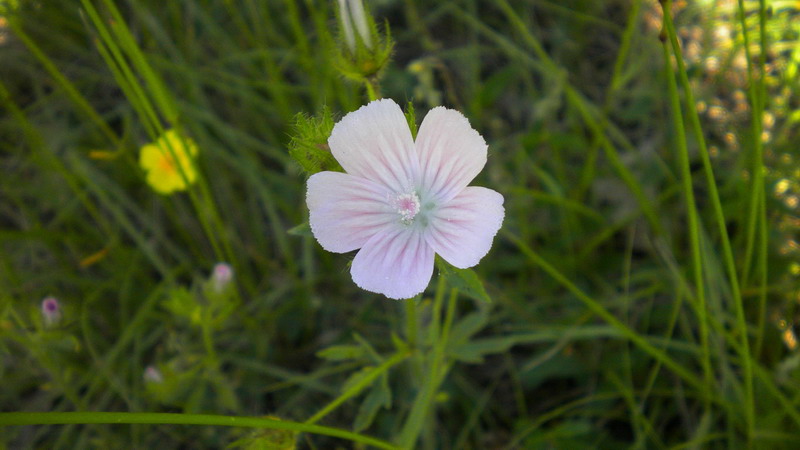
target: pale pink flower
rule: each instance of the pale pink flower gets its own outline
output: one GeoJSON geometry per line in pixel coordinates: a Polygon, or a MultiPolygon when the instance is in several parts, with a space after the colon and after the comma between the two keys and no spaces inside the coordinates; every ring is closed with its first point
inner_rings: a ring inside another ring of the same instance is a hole
{"type": "Polygon", "coordinates": [[[376,100],[345,116],[334,128],[328,142],[333,155],[347,173],[325,171],[312,175],[308,181],[307,201],[312,232],[323,248],[331,252],[342,253],[360,249],[352,262],[351,273],[354,282],[363,289],[397,299],[410,298],[424,291],[433,273],[435,252],[455,267],[466,268],[476,265],[488,252],[504,218],[503,195],[488,188],[467,186],[483,168],[487,159],[487,144],[461,113],[442,107],[433,108],[422,121],[415,143],[401,108],[391,100],[376,100]]]}

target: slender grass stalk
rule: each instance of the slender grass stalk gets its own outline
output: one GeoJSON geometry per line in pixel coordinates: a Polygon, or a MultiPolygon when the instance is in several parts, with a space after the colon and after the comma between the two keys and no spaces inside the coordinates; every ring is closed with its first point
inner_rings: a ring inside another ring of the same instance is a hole
{"type": "Polygon", "coordinates": [[[67,94],[70,99],[75,103],[79,110],[85,114],[113,143],[115,147],[119,148],[121,144],[121,140],[114,131],[110,128],[106,122],[79,91],[58,69],[52,61],[21,28],[14,19],[6,21],[9,26],[17,37],[23,42],[48,72],[67,94]]]}
{"type": "MultiPolygon", "coordinates": [[[[608,89],[605,95],[605,100],[602,109],[601,124],[605,134],[607,127],[607,117],[612,105],[612,101],[621,87],[621,75],[630,51],[633,35],[639,21],[639,14],[641,7],[641,0],[635,0],[632,5],[628,17],[626,27],[623,33],[619,49],[615,61],[614,67],[608,89]]],[[[601,145],[602,141],[596,137],[592,145],[581,173],[580,180],[576,189],[577,197],[580,199],[589,188],[594,178],[594,170],[597,157],[597,147],[601,145]]]]}
{"type": "MultiPolygon", "coordinates": [[[[686,97],[687,111],[699,148],[699,153],[702,161],[710,198],[720,235],[726,269],[732,295],[732,301],[741,342],[741,359],[744,365],[745,403],[745,413],[748,441],[753,437],[755,423],[755,402],[754,397],[752,360],[749,342],[749,335],[735,262],[722,207],[709,154],[706,145],[699,117],[695,108],[695,103],[674,25],[669,7],[672,2],[668,1],[664,7],[664,23],[666,32],[676,58],[680,80],[686,97]]],[[[673,107],[680,108],[676,92],[673,101],[673,107]]],[[[669,59],[667,69],[672,80],[674,80],[669,59]]],[[[685,136],[678,135],[685,149],[685,136]]],[[[763,177],[760,185],[763,190],[763,177]]],[[[760,134],[756,139],[760,142],[760,134]]]]}
{"type": "Polygon", "coordinates": [[[0,426],[45,425],[72,424],[157,424],[180,425],[197,425],[270,429],[309,433],[343,438],[351,441],[384,449],[397,449],[395,445],[367,436],[336,428],[266,418],[252,417],[196,414],[162,413],[95,412],[5,412],[0,414],[0,426]]]}
{"type": "MultiPolygon", "coordinates": [[[[662,46],[667,77],[668,90],[673,118],[673,126],[675,130],[675,144],[677,148],[679,166],[684,194],[684,199],[688,221],[687,228],[689,236],[693,278],[695,286],[694,309],[698,319],[702,356],[701,362],[706,388],[712,391],[715,387],[710,361],[708,316],[708,310],[703,270],[704,264],[700,247],[700,223],[697,212],[684,125],[679,95],[677,89],[677,83],[672,68],[671,56],[669,50],[669,43],[664,42],[662,46]]],[[[669,29],[668,22],[670,15],[670,0],[664,6],[664,18],[665,28],[669,29]]],[[[711,404],[706,400],[705,408],[707,415],[711,404]]],[[[676,58],[681,59],[679,53],[676,58]]]]}
{"type": "Polygon", "coordinates": [[[570,105],[577,109],[585,123],[600,142],[606,156],[618,175],[632,192],[656,235],[664,236],[665,232],[659,220],[655,209],[645,195],[641,185],[622,161],[618,152],[607,138],[604,127],[591,111],[585,100],[569,82],[563,70],[550,57],[534,34],[530,32],[525,24],[506,0],[498,0],[497,5],[505,14],[509,21],[521,35],[532,50],[543,66],[543,73],[558,78],[566,98],[570,105]]]}
{"type": "MultiPolygon", "coordinates": [[[[163,82],[151,67],[126,25],[124,19],[111,1],[103,0],[114,20],[107,26],[89,0],[82,0],[83,6],[108,50],[103,50],[102,45],[98,48],[126,94],[139,113],[143,123],[154,140],[165,133],[165,128],[156,111],[155,106],[166,122],[178,128],[179,119],[177,109],[163,82]],[[149,96],[141,88],[131,66],[136,68],[137,72],[145,81],[149,96]]],[[[187,188],[187,192],[196,212],[197,218],[218,259],[229,261],[235,267],[239,267],[238,259],[230,246],[229,240],[224,238],[225,228],[204,177],[198,172],[197,177],[198,192],[187,188]]],[[[183,164],[177,164],[176,168],[186,184],[190,185],[183,164]]],[[[171,141],[167,141],[167,149],[176,161],[176,150],[172,146],[171,141]]]]}
{"type": "MultiPolygon", "coordinates": [[[[178,114],[174,99],[167,94],[168,90],[161,79],[150,66],[147,60],[137,44],[132,34],[126,25],[126,20],[121,14],[112,0],[102,0],[113,19],[110,23],[110,25],[116,36],[116,41],[111,42],[118,42],[129,56],[133,64],[140,72],[159,109],[164,115],[167,121],[175,124],[178,120],[178,114]]],[[[88,9],[92,5],[83,0],[84,7],[88,9]]]]}
{"type": "MultiPolygon", "coordinates": [[[[158,287],[147,297],[131,319],[127,323],[118,340],[106,351],[104,359],[98,363],[101,371],[110,371],[113,365],[116,360],[130,344],[135,338],[140,327],[152,312],[158,302],[162,298],[164,287],[158,287]]],[[[91,382],[82,397],[88,402],[102,387],[102,378],[98,377],[93,377],[91,382]]],[[[171,284],[171,279],[168,279],[165,285],[171,284]]]]}
{"type": "Polygon", "coordinates": [[[542,269],[571,292],[593,312],[631,341],[642,350],[657,360],[705,396],[713,394],[706,390],[705,384],[701,381],[689,370],[675,361],[664,352],[646,341],[643,337],[623,323],[612,314],[600,303],[586,294],[554,267],[546,261],[518,238],[509,232],[503,231],[502,233],[517,246],[530,261],[542,269]]]}
{"type": "Polygon", "coordinates": [[[110,234],[111,227],[107,220],[81,187],[78,177],[66,167],[64,163],[47,148],[43,137],[39,130],[30,122],[20,107],[13,101],[9,92],[4,83],[0,79],[0,101],[10,112],[20,125],[24,132],[34,153],[38,155],[56,170],[64,179],[74,195],[79,199],[94,221],[102,227],[104,233],[110,234]]]}
{"type": "Polygon", "coordinates": [[[408,344],[411,349],[415,349],[417,346],[417,341],[419,329],[418,328],[416,308],[417,308],[417,297],[405,300],[406,324],[406,339],[408,340],[408,344]]]}
{"type": "Polygon", "coordinates": [[[609,400],[616,400],[624,395],[618,392],[604,392],[589,396],[583,397],[574,401],[563,404],[552,410],[540,415],[531,423],[520,431],[516,433],[507,445],[502,449],[509,450],[520,448],[520,444],[526,437],[546,423],[565,414],[568,411],[577,407],[596,402],[605,402],[609,400]]]}
{"type": "Polygon", "coordinates": [[[335,409],[347,400],[357,395],[372,384],[377,378],[386,372],[392,367],[409,357],[411,353],[405,352],[401,352],[395,354],[380,365],[374,368],[360,380],[327,405],[303,423],[309,425],[315,423],[335,409]]]}
{"type": "Polygon", "coordinates": [[[760,354],[763,338],[766,304],[767,263],[766,258],[768,239],[766,211],[766,195],[764,181],[764,151],[762,138],[764,111],[766,104],[766,55],[768,48],[766,29],[766,6],[764,0],[759,0],[759,41],[758,76],[754,74],[753,61],[750,49],[750,40],[746,20],[746,13],[743,0],[738,0],[738,16],[740,20],[747,64],[748,84],[748,95],[750,100],[752,113],[751,122],[751,131],[753,135],[753,154],[751,158],[752,165],[750,169],[752,180],[749,199],[745,257],[742,270],[742,289],[748,284],[751,261],[753,257],[755,242],[757,237],[761,244],[758,251],[757,262],[759,272],[758,313],[755,348],[756,355],[760,354]]]}
{"type": "Polygon", "coordinates": [[[757,218],[758,203],[764,200],[763,185],[763,143],[761,139],[763,122],[764,94],[765,96],[764,81],[765,74],[764,60],[766,48],[766,39],[764,29],[765,17],[761,14],[764,1],[760,1],[759,16],[761,39],[761,45],[759,59],[758,76],[754,74],[753,59],[750,48],[751,41],[746,21],[746,12],[743,0],[738,0],[738,16],[740,20],[743,42],[747,65],[748,87],[748,94],[752,110],[751,127],[753,146],[751,173],[750,196],[748,204],[745,255],[742,267],[742,282],[744,286],[748,283],[753,256],[758,223],[757,218]]]}

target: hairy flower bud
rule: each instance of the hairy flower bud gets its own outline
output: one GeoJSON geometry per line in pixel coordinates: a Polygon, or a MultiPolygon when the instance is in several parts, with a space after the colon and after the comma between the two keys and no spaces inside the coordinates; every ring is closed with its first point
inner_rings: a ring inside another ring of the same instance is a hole
{"type": "Polygon", "coordinates": [[[55,325],[61,320],[62,314],[61,306],[58,300],[54,297],[49,296],[41,301],[41,311],[45,326],[50,327],[55,325]]]}

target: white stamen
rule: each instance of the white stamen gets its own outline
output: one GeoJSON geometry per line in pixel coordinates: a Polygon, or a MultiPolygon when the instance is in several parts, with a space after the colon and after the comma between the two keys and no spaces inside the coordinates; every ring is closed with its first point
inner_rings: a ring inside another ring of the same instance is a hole
{"type": "Polygon", "coordinates": [[[414,218],[420,210],[420,200],[416,193],[412,192],[412,193],[397,195],[394,202],[394,206],[400,216],[402,223],[409,225],[412,223],[414,218]]]}

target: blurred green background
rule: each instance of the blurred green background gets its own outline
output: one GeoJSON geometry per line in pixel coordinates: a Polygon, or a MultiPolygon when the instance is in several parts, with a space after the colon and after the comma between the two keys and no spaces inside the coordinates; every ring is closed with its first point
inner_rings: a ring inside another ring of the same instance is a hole
{"type": "MultiPolygon", "coordinates": [[[[0,411],[175,412],[262,416],[303,423],[370,373],[375,378],[318,422],[408,446],[410,417],[421,418],[417,448],[797,448],[800,443],[800,357],[794,332],[799,297],[800,146],[800,1],[706,0],[671,4],[675,35],[662,30],[662,8],[652,0],[477,1],[379,0],[365,2],[383,33],[388,29],[396,46],[380,81],[381,95],[415,108],[419,124],[429,108],[442,105],[462,111],[489,143],[489,162],[475,182],[505,195],[506,219],[491,251],[474,270],[487,293],[475,293],[451,278],[445,283],[461,288],[453,303],[437,288],[438,276],[414,307],[357,289],[349,275],[351,256],[326,253],[306,230],[305,174],[287,151],[299,112],[310,118],[328,108],[337,118],[368,102],[363,86],[340,75],[336,61],[340,44],[335,2],[314,0],[116,1],[118,17],[107,1],[21,0],[0,5],[0,411]],[[148,185],[138,163],[139,149],[175,124],[197,143],[199,183],[188,192],[160,196],[148,185]],[[209,288],[211,269],[224,260],[235,272],[231,288],[218,295],[209,288]],[[58,298],[62,317],[48,324],[39,305],[47,295],[58,298]],[[670,36],[681,42],[683,67],[678,66],[670,36]]],[[[293,439],[269,430],[143,424],[0,427],[0,445],[9,448],[291,448],[293,439]]],[[[363,444],[308,433],[297,436],[297,448],[352,448],[363,444]]]]}

